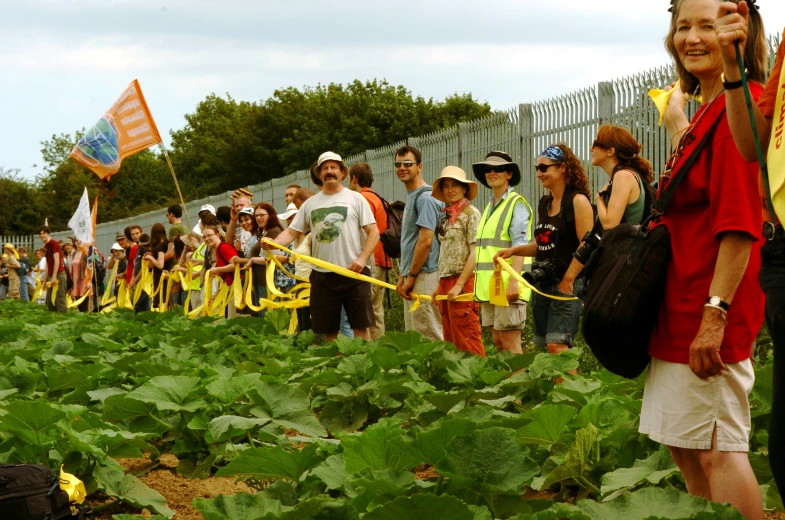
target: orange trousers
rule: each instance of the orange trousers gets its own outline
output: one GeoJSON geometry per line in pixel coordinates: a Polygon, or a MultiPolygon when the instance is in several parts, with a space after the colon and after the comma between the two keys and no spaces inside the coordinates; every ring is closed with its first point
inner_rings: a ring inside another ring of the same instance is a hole
{"type": "MultiPolygon", "coordinates": [[[[442,319],[444,340],[453,343],[459,350],[469,352],[485,357],[485,350],[482,338],[479,313],[479,302],[458,302],[438,301],[437,303],[442,319]]],[[[460,275],[440,278],[438,285],[438,294],[445,295],[454,287],[460,275]]],[[[464,292],[474,292],[475,277],[473,274],[464,286],[464,292]]]]}

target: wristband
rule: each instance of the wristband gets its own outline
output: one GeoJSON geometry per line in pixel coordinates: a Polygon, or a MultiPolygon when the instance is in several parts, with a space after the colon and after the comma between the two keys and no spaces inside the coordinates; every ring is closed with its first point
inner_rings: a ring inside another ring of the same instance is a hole
{"type": "Polygon", "coordinates": [[[740,88],[744,85],[741,79],[736,81],[730,82],[726,81],[724,73],[722,73],[721,77],[722,85],[725,90],[732,90],[740,88]]]}
{"type": "Polygon", "coordinates": [[[419,274],[420,273],[411,273],[411,272],[407,274],[408,277],[412,277],[416,278],[419,274]]]}

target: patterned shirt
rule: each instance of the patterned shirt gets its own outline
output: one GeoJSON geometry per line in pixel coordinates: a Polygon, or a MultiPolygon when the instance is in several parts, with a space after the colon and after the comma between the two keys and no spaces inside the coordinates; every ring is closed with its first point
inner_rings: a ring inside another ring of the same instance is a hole
{"type": "Polygon", "coordinates": [[[473,206],[469,205],[459,215],[454,225],[450,224],[448,219],[442,220],[443,235],[437,235],[441,245],[438,263],[438,271],[441,278],[462,274],[470,253],[469,245],[476,243],[477,230],[481,219],[481,212],[473,206]]]}

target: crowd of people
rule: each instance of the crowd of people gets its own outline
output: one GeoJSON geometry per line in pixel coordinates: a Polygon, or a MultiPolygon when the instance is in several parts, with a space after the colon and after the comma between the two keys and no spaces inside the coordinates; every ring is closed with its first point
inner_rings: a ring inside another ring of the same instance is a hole
{"type": "MultiPolygon", "coordinates": [[[[660,223],[670,231],[673,252],[657,324],[648,346],[652,359],[646,378],[640,431],[668,446],[692,494],[736,506],[748,519],[763,518],[760,492],[746,453],[751,426],[749,398],[753,383],[752,348],[765,317],[774,346],[774,389],[769,452],[772,471],[781,489],[785,489],[785,238],[781,223],[761,205],[759,166],[733,45],[742,43],[761,140],[768,143],[785,47],[781,46],[769,82],[764,86],[765,32],[755,2],[721,3],[716,0],[673,0],[667,46],[679,75],[662,117],[675,149],[661,178],[660,190],[680,168],[690,168],[660,223]],[[691,97],[699,98],[702,105],[690,122],[684,112],[691,97]],[[696,160],[688,159],[700,142],[696,160]]],[[[642,147],[627,129],[604,124],[590,148],[591,163],[608,174],[608,184],[592,198],[586,173],[574,151],[561,142],[548,146],[536,157],[536,175],[546,192],[534,208],[515,188],[521,183],[520,166],[504,151],[489,151],[484,160],[472,165],[471,177],[459,166],[446,166],[431,187],[423,177],[423,154],[414,146],[402,146],[392,156],[396,175],[408,192],[400,230],[400,258],[395,289],[403,300],[405,327],[431,339],[451,342],[460,350],[485,357],[482,329],[489,328],[496,350],[522,353],[521,334],[529,314],[536,345],[555,355],[571,347],[578,333],[582,306],[578,298],[584,290],[584,257],[578,253],[589,235],[626,223],[638,226],[647,218],[646,194],[654,178],[651,164],[641,156],[642,147]],[[499,258],[509,262],[515,272],[526,272],[535,293],[499,267],[499,258]],[[501,302],[490,293],[500,276],[504,294],[501,302]],[[478,183],[491,191],[487,201],[478,201],[478,183]]],[[[103,264],[103,256],[95,250],[91,259],[78,242],[57,243],[44,225],[38,233],[44,245],[32,263],[24,249],[4,244],[2,297],[32,299],[37,285],[55,293],[40,298],[50,309],[65,313],[69,305],[83,311],[98,310],[102,291],[134,290],[151,265],[153,291],[137,291],[136,311],[175,305],[197,309],[204,304],[206,273],[232,287],[238,264],[243,277],[252,275],[252,301],[271,300],[305,280],[310,284],[309,306],[295,309],[300,329],[311,329],[329,341],[341,333],[371,340],[385,333],[384,286],[389,281],[395,255],[382,238],[393,232],[390,205],[372,189],[375,176],[367,162],[347,166],[338,154],[325,151],[311,167],[312,187],[288,186],[284,194],[287,211],[279,215],[271,203],[253,201],[253,194],[243,189],[235,192],[231,206],[202,206],[196,227],[186,230],[178,204],[167,209],[169,228],[157,223],[146,233],[140,226],[130,226],[117,235],[103,273],[92,292],[85,276],[87,264],[103,264]],[[174,273],[182,273],[169,291],[160,289],[174,273]],[[298,257],[302,254],[321,261],[315,266],[298,257]],[[276,263],[275,276],[267,276],[269,262],[276,263]]],[[[265,313],[237,307],[230,297],[224,315],[265,313]]]]}

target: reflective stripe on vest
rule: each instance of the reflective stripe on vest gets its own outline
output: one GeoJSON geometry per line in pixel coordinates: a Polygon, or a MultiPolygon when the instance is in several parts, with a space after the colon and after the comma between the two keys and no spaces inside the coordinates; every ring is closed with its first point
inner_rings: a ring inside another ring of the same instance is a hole
{"type": "MultiPolygon", "coordinates": [[[[530,216],[527,228],[527,238],[532,239],[533,212],[525,198],[513,191],[491,214],[492,203],[488,204],[483,213],[478,229],[476,248],[477,263],[476,268],[475,295],[477,301],[489,301],[489,287],[492,275],[495,270],[493,258],[499,250],[511,247],[512,241],[509,230],[513,215],[513,207],[519,202],[524,204],[528,210],[530,216]]],[[[529,301],[532,292],[527,288],[520,287],[520,300],[529,301]]],[[[524,267],[531,265],[533,257],[524,257],[524,267]]],[[[508,282],[509,274],[503,271],[502,275],[505,286],[508,282]]]]}

